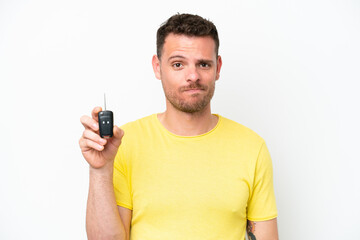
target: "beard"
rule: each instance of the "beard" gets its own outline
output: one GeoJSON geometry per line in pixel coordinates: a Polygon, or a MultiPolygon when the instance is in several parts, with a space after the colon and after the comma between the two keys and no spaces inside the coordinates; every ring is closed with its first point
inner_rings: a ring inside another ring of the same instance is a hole
{"type": "Polygon", "coordinates": [[[189,85],[181,88],[177,90],[169,90],[163,85],[164,92],[167,99],[175,108],[183,112],[190,113],[194,113],[202,111],[210,102],[214,94],[215,88],[215,82],[208,86],[197,83],[199,82],[194,82],[189,85]],[[195,93],[184,98],[180,97],[179,95],[184,92],[193,89],[200,89],[207,92],[205,96],[199,93],[195,93]]]}

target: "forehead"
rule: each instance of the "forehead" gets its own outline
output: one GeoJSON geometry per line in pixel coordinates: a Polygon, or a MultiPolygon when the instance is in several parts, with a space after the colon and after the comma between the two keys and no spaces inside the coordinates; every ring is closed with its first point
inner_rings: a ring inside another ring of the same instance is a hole
{"type": "Polygon", "coordinates": [[[165,38],[165,42],[163,48],[162,55],[166,58],[179,54],[187,56],[197,56],[200,58],[216,58],[215,47],[215,41],[209,36],[197,37],[199,36],[191,36],[175,34],[171,33],[165,38]]]}

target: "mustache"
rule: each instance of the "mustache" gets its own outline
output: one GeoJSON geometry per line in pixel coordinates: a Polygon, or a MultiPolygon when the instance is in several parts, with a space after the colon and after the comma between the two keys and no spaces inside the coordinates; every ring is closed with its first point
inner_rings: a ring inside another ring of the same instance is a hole
{"type": "Polygon", "coordinates": [[[181,87],[180,90],[180,91],[195,90],[193,89],[207,90],[207,86],[201,84],[197,82],[192,82],[190,85],[181,87]]]}

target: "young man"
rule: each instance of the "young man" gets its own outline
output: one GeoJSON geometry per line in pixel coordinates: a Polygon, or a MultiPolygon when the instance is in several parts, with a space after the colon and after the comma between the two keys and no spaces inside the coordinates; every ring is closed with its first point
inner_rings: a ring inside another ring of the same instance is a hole
{"type": "Polygon", "coordinates": [[[114,136],[110,139],[103,139],[99,137],[97,113],[102,109],[97,106],[92,112],[92,117],[84,116],[80,118],[85,130],[79,142],[84,157],[90,165],[90,183],[87,210],[87,233],[89,239],[167,239],[227,239],[244,239],[246,230],[250,239],[265,240],[278,239],[277,226],[277,214],[272,179],[272,166],[270,156],[263,139],[249,129],[219,115],[211,113],[210,101],[214,93],[215,81],[219,79],[222,60],[218,53],[219,42],[216,27],[210,22],[196,15],[178,14],[173,16],[159,28],[157,35],[157,55],[153,56],[152,63],[155,75],[162,83],[166,98],[166,111],[126,124],[122,128],[114,127],[114,136]]]}

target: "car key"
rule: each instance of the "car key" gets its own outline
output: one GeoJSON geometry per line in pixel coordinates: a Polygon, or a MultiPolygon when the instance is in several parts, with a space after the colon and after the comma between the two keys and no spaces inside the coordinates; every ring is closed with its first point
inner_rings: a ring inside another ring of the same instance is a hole
{"type": "Polygon", "coordinates": [[[103,138],[111,138],[113,135],[113,112],[108,110],[106,110],[106,97],[104,93],[104,111],[99,112],[98,114],[99,126],[100,136],[103,138]]]}

